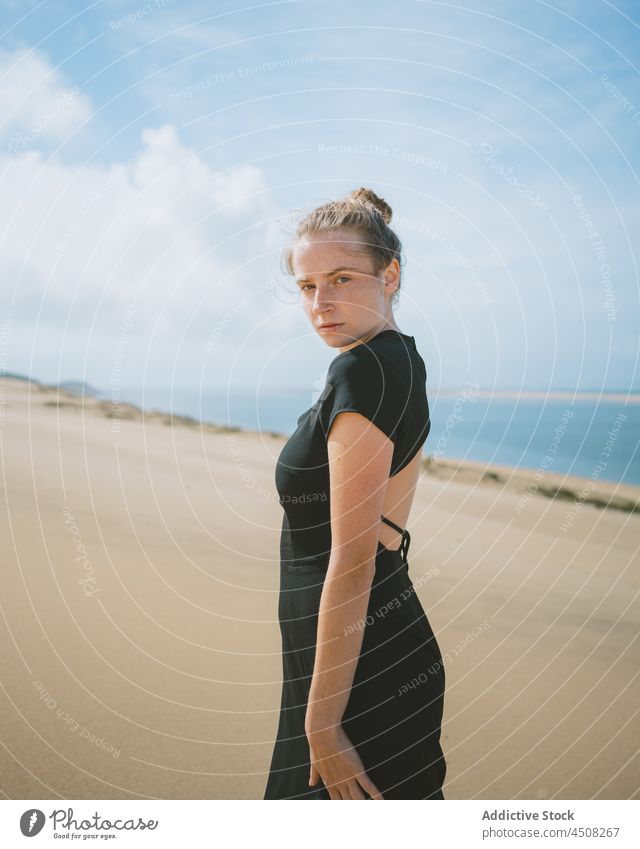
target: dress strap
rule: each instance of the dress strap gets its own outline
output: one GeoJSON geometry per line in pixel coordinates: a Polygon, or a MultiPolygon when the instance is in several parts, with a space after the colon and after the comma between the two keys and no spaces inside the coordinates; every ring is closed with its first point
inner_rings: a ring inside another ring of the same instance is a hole
{"type": "Polygon", "coordinates": [[[381,520],[392,527],[397,531],[402,534],[402,540],[400,548],[396,550],[401,553],[402,562],[407,563],[407,558],[410,542],[410,534],[408,530],[402,528],[391,520],[381,514],[381,520]]]}
{"type": "Polygon", "coordinates": [[[384,516],[381,516],[381,520],[383,521],[392,527],[400,533],[404,533],[404,529],[402,528],[391,520],[384,516]]]}

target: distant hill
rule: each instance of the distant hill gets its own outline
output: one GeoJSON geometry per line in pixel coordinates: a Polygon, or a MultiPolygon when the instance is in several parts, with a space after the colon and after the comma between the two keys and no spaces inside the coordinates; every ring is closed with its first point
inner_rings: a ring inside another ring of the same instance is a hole
{"type": "MultiPolygon", "coordinates": [[[[59,388],[67,391],[73,394],[81,396],[85,395],[97,398],[99,398],[104,394],[99,390],[84,381],[66,380],[57,384],[59,388]]],[[[4,376],[11,379],[28,382],[43,383],[29,376],[8,371],[3,374],[4,376]]],[[[54,384],[42,384],[49,386],[57,386],[54,384]]]]}
{"type": "Polygon", "coordinates": [[[87,395],[98,399],[102,394],[101,391],[82,381],[67,380],[58,384],[59,388],[80,396],[87,395]]]}
{"type": "Polygon", "coordinates": [[[31,381],[31,378],[28,376],[8,371],[4,372],[4,376],[12,379],[24,381],[31,381]]]}

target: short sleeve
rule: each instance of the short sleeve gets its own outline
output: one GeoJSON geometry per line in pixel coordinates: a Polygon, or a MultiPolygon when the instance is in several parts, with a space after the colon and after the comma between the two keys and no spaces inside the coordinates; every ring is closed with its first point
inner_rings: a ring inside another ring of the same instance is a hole
{"type": "Polygon", "coordinates": [[[396,444],[404,420],[408,398],[406,386],[403,390],[403,382],[386,359],[362,345],[362,352],[348,351],[335,358],[330,365],[319,415],[326,438],[338,412],[358,412],[371,421],[396,444]]]}

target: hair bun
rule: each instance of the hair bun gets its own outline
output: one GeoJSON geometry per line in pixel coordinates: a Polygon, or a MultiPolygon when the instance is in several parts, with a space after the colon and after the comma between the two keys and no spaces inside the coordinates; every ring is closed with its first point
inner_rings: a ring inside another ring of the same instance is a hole
{"type": "Polygon", "coordinates": [[[392,217],[392,209],[386,201],[378,196],[370,188],[361,187],[348,194],[347,199],[353,202],[369,206],[375,209],[381,216],[386,224],[390,224],[392,217]]]}

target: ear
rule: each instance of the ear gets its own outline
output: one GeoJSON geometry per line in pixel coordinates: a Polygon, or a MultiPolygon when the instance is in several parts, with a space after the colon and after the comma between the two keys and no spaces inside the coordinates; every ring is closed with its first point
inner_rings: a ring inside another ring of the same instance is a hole
{"type": "Polygon", "coordinates": [[[392,294],[398,289],[400,282],[400,266],[397,257],[396,256],[384,271],[385,288],[390,288],[390,294],[392,294]]]}

